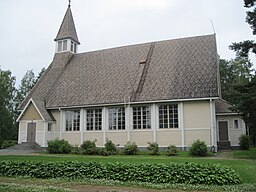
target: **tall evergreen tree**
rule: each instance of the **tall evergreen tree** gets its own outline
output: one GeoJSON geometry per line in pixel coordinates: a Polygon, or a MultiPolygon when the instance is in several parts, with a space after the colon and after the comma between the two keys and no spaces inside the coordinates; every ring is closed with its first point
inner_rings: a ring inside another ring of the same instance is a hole
{"type": "MultiPolygon", "coordinates": [[[[249,57],[249,53],[251,52],[255,54],[256,54],[256,42],[253,40],[247,40],[237,43],[232,43],[232,45],[230,45],[230,48],[236,52],[238,57],[239,56],[244,58],[248,58],[249,57]]],[[[256,0],[244,0],[244,7],[248,8],[250,10],[248,11],[247,12],[246,21],[250,26],[252,29],[253,36],[254,35],[256,35],[256,0]]]]}
{"type": "Polygon", "coordinates": [[[20,104],[20,102],[24,100],[24,99],[30,91],[34,85],[36,81],[36,78],[34,73],[33,70],[28,70],[24,76],[21,81],[21,83],[17,91],[16,100],[17,103],[20,104]]]}
{"type": "Polygon", "coordinates": [[[14,110],[13,97],[14,99],[15,89],[15,77],[12,76],[10,71],[5,71],[0,69],[0,146],[4,140],[11,139],[17,139],[17,129],[15,125],[15,119],[13,114],[14,110]]]}

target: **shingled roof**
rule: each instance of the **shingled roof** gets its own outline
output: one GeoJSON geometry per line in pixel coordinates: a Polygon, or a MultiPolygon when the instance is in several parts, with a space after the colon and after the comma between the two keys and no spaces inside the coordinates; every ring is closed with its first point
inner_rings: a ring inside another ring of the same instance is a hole
{"type": "Polygon", "coordinates": [[[122,103],[127,102],[161,101],[179,99],[188,99],[218,97],[218,59],[216,45],[215,35],[206,35],[204,36],[192,37],[133,45],[102,50],[77,54],[65,53],[56,53],[52,63],[42,77],[34,87],[31,92],[21,105],[20,110],[24,107],[29,99],[40,100],[44,102],[47,109],[54,108],[122,103]]]}
{"type": "Polygon", "coordinates": [[[215,101],[216,113],[219,114],[228,114],[233,113],[237,114],[236,112],[232,111],[232,107],[233,107],[231,104],[226,101],[222,99],[219,99],[215,101]]]}
{"type": "Polygon", "coordinates": [[[73,40],[77,43],[80,44],[76,31],[74,22],[71,10],[69,6],[66,12],[61,25],[58,33],[55,39],[54,39],[55,41],[63,39],[71,38],[73,40]]]}

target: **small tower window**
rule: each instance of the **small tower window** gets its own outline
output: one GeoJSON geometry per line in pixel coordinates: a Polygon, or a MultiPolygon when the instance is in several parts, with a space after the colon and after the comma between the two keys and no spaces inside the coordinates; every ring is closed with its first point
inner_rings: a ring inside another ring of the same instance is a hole
{"type": "Polygon", "coordinates": [[[66,51],[67,49],[67,40],[64,40],[63,43],[63,51],[66,51]]]}
{"type": "Polygon", "coordinates": [[[61,52],[62,50],[62,41],[58,41],[58,52],[61,52]]]}
{"type": "Polygon", "coordinates": [[[74,43],[74,53],[78,52],[77,51],[77,44],[74,43]]]}
{"type": "Polygon", "coordinates": [[[74,52],[74,43],[75,42],[71,41],[71,52],[74,52]]]}
{"type": "Polygon", "coordinates": [[[64,39],[66,40],[61,40],[57,42],[57,52],[64,52],[69,51],[75,53],[77,52],[77,44],[73,41],[69,39],[64,39]]]}

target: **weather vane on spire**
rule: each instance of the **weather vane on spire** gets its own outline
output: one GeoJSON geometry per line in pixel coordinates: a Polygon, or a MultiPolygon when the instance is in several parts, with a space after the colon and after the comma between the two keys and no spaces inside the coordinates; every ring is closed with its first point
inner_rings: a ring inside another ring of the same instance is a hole
{"type": "Polygon", "coordinates": [[[70,7],[71,1],[72,0],[68,0],[69,2],[68,6],[70,7]]]}

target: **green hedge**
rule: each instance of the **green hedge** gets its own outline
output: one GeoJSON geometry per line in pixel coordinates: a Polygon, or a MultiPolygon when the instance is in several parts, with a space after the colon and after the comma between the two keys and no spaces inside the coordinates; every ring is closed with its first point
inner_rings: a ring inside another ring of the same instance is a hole
{"type": "Polygon", "coordinates": [[[210,164],[178,163],[172,163],[167,165],[163,164],[135,164],[113,163],[104,164],[93,162],[79,162],[75,161],[69,162],[70,161],[60,162],[35,162],[25,161],[21,162],[11,161],[0,161],[0,176],[22,176],[47,179],[51,178],[76,179],[81,180],[90,178],[91,179],[102,179],[124,181],[135,181],[153,183],[174,183],[197,184],[218,185],[237,184],[241,182],[240,177],[235,172],[235,171],[227,167],[221,167],[220,165],[210,164]]]}

